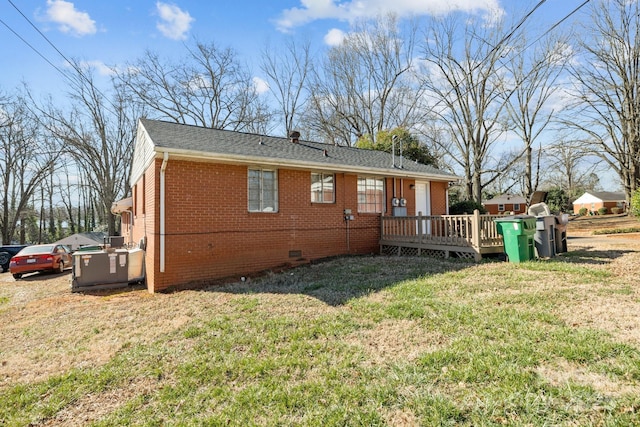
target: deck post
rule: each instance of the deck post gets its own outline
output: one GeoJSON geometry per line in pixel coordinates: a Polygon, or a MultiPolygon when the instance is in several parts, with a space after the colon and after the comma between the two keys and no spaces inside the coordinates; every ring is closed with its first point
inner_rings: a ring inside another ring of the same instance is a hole
{"type": "Polygon", "coordinates": [[[482,258],[481,252],[480,252],[482,240],[481,231],[481,221],[479,209],[475,209],[473,214],[472,227],[472,246],[474,249],[474,258],[476,262],[480,261],[482,258]]]}

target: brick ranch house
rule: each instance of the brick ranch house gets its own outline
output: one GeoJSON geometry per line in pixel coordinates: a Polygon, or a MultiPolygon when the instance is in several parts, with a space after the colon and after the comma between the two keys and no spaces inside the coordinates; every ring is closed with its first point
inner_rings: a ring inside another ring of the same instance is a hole
{"type": "Polygon", "coordinates": [[[527,213],[527,200],[521,196],[509,194],[502,194],[482,202],[483,206],[489,214],[501,214],[513,212],[515,214],[527,213]]]}
{"type": "Polygon", "coordinates": [[[573,208],[574,214],[579,214],[581,208],[586,208],[588,212],[597,213],[600,208],[607,208],[607,213],[611,213],[611,208],[619,208],[624,212],[627,208],[626,196],[624,192],[603,192],[587,191],[573,202],[573,208]]]}
{"type": "Polygon", "coordinates": [[[131,175],[132,198],[122,203],[122,233],[128,243],[145,242],[148,291],[152,292],[185,287],[194,287],[215,279],[245,276],[276,268],[295,265],[336,255],[380,253],[381,215],[448,214],[448,185],[458,177],[434,168],[382,152],[337,146],[300,140],[296,134],[292,139],[212,129],[141,118],[138,125],[131,175]]]}

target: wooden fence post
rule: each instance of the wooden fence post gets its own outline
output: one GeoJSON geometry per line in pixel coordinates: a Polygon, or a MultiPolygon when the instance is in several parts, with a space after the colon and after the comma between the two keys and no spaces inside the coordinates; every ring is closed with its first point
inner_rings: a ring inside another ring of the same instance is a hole
{"type": "Polygon", "coordinates": [[[474,256],[475,262],[481,261],[482,257],[480,250],[481,246],[481,221],[479,209],[475,209],[473,214],[472,229],[472,245],[475,250],[474,256]]]}

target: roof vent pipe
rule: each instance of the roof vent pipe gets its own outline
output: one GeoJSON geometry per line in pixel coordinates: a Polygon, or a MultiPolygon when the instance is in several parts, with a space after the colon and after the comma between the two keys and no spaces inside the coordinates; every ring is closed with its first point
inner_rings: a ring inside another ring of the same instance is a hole
{"type": "Polygon", "coordinates": [[[393,135],[392,138],[392,168],[394,168],[396,167],[395,160],[395,144],[397,137],[397,135],[393,135]]]}
{"type": "Polygon", "coordinates": [[[293,143],[297,143],[299,142],[300,132],[296,131],[291,131],[289,134],[290,141],[293,143]]]}

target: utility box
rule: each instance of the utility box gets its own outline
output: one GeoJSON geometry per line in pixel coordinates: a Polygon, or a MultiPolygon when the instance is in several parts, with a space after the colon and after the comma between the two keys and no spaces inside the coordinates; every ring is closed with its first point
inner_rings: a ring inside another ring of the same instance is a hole
{"type": "Polygon", "coordinates": [[[535,259],[534,241],[533,237],[536,231],[536,218],[528,215],[517,215],[496,219],[494,220],[498,233],[503,236],[504,250],[510,263],[517,263],[530,260],[535,259]]]}
{"type": "Polygon", "coordinates": [[[89,290],[108,289],[128,286],[129,282],[129,252],[125,249],[108,249],[100,251],[82,251],[74,253],[74,262],[72,278],[72,292],[78,291],[89,290]]]}
{"type": "Polygon", "coordinates": [[[392,215],[395,217],[406,217],[407,215],[407,208],[405,207],[399,206],[395,206],[393,207],[392,208],[392,215]]]}
{"type": "Polygon", "coordinates": [[[145,278],[145,267],[144,258],[145,252],[141,249],[138,248],[134,249],[130,249],[128,252],[128,283],[142,282],[145,278]]]}
{"type": "Polygon", "coordinates": [[[122,248],[124,245],[124,236],[109,236],[105,238],[105,246],[113,248],[122,248]]]}

